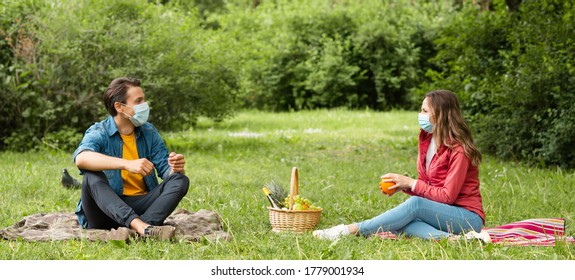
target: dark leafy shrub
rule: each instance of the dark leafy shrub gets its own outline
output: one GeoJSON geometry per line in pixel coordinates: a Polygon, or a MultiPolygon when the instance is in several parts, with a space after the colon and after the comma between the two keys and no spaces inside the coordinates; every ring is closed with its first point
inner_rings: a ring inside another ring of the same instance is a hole
{"type": "Polygon", "coordinates": [[[226,36],[202,28],[198,15],[142,0],[84,1],[61,1],[51,2],[30,0],[22,2],[2,1],[0,23],[0,97],[4,101],[0,107],[1,142],[4,147],[14,150],[26,150],[43,146],[47,143],[63,143],[62,137],[68,137],[72,147],[77,144],[77,137],[69,131],[76,129],[81,134],[89,125],[107,116],[100,99],[108,83],[114,78],[120,76],[133,76],[142,80],[145,92],[153,107],[152,119],[157,126],[165,130],[191,127],[198,116],[206,116],[220,121],[233,114],[239,62],[233,58],[237,52],[242,52],[226,36]]]}
{"type": "Polygon", "coordinates": [[[434,61],[440,70],[427,72],[434,82],[421,88],[449,88],[458,93],[472,126],[477,132],[477,140],[484,152],[495,154],[508,159],[526,160],[542,165],[575,166],[575,140],[575,124],[573,115],[575,103],[574,65],[575,7],[570,1],[542,0],[544,1],[523,1],[518,9],[510,13],[502,1],[494,1],[494,11],[482,11],[468,7],[447,27],[443,30],[437,42],[440,50],[434,61]]]}
{"type": "Polygon", "coordinates": [[[432,48],[435,32],[443,19],[450,16],[451,6],[444,3],[419,3],[415,5],[409,1],[343,1],[339,2],[317,1],[300,1],[282,2],[264,1],[257,9],[246,11],[242,9],[230,9],[230,13],[217,18],[224,30],[233,30],[243,36],[237,38],[248,51],[243,69],[241,88],[241,96],[244,106],[275,110],[282,110],[344,107],[351,108],[370,108],[385,110],[395,107],[404,108],[411,106],[410,92],[425,79],[423,65],[429,65],[427,61],[436,51],[432,48]]]}

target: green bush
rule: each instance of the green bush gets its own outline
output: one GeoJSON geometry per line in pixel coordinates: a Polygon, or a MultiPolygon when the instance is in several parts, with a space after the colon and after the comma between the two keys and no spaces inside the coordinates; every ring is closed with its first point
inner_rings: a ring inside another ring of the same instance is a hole
{"type": "Polygon", "coordinates": [[[420,83],[425,80],[423,67],[435,52],[431,46],[437,29],[445,18],[450,16],[451,5],[440,3],[420,3],[416,5],[409,1],[340,1],[336,2],[320,1],[297,1],[281,2],[265,1],[256,9],[248,10],[230,8],[228,14],[221,15],[217,20],[225,31],[231,30],[243,35],[237,38],[249,50],[243,69],[241,89],[241,96],[245,106],[275,110],[306,109],[344,107],[351,108],[372,108],[380,110],[387,110],[393,107],[404,108],[411,106],[410,92],[420,83]]]}
{"type": "Polygon", "coordinates": [[[457,93],[482,150],[510,159],[526,159],[542,165],[575,166],[575,127],[574,6],[571,1],[548,0],[534,1],[492,0],[487,11],[468,1],[412,1],[408,0],[324,1],[259,1],[259,5],[239,1],[185,1],[113,0],[109,1],[41,0],[10,1],[0,0],[0,125],[0,149],[25,150],[51,146],[66,150],[76,145],[80,134],[92,123],[106,116],[100,98],[108,83],[117,76],[133,76],[141,79],[152,108],[151,120],[163,130],[184,129],[194,125],[199,116],[204,116],[220,121],[232,116],[238,107],[279,111],[339,107],[387,110],[394,108],[415,109],[420,106],[423,94],[431,89],[446,88],[457,93]],[[509,10],[506,2],[521,3],[509,10]]]}
{"type": "Polygon", "coordinates": [[[27,150],[38,146],[44,134],[61,126],[65,119],[71,122],[79,120],[68,113],[73,111],[74,103],[69,101],[70,95],[55,88],[50,88],[49,80],[44,73],[50,69],[45,69],[42,56],[43,50],[39,33],[40,23],[35,15],[39,10],[46,8],[41,1],[32,1],[14,2],[2,1],[0,20],[0,96],[2,102],[0,109],[0,147],[10,146],[15,150],[27,150]]]}
{"type": "Polygon", "coordinates": [[[575,24],[573,18],[575,7],[570,1],[546,0],[542,1],[524,1],[516,11],[509,13],[503,1],[495,1],[494,11],[482,11],[467,5],[440,34],[437,43],[440,50],[434,61],[439,71],[429,71],[428,75],[433,79],[433,83],[425,85],[420,88],[447,88],[459,93],[464,109],[477,132],[477,141],[485,152],[492,153],[508,159],[526,160],[543,165],[575,166],[575,124],[573,115],[575,103],[575,69],[573,64],[575,51],[575,24]]]}
{"type": "Polygon", "coordinates": [[[77,133],[83,133],[88,126],[106,116],[101,97],[108,83],[114,78],[120,76],[133,76],[142,80],[145,92],[152,105],[152,121],[164,130],[185,128],[193,125],[198,116],[205,116],[218,120],[231,116],[234,111],[235,93],[238,86],[238,61],[234,59],[240,48],[222,34],[202,28],[202,20],[192,11],[188,12],[143,0],[83,1],[64,0],[60,1],[35,1],[15,2],[2,0],[0,23],[0,65],[1,97],[5,102],[0,108],[1,140],[3,147],[13,150],[26,150],[39,147],[46,143],[45,137],[63,130],[61,135],[70,135],[69,141],[77,141],[77,137],[69,134],[70,129],[76,129],[77,133]]]}

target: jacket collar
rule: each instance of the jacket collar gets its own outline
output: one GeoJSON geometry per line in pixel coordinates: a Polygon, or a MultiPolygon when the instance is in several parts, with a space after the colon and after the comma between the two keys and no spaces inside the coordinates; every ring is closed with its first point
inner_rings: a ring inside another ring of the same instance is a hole
{"type": "MultiPolygon", "coordinates": [[[[109,137],[110,136],[111,137],[113,135],[117,133],[119,134],[119,131],[116,124],[114,118],[111,116],[107,116],[109,117],[105,119],[103,123],[105,129],[109,137]]],[[[138,136],[139,136],[141,129],[140,127],[135,127],[135,135],[138,136]]]]}

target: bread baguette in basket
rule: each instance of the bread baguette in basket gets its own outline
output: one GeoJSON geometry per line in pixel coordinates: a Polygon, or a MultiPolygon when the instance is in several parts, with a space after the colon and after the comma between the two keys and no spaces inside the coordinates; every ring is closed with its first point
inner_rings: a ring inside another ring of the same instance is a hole
{"type": "Polygon", "coordinates": [[[289,205],[288,210],[277,209],[272,207],[268,207],[269,213],[269,219],[272,227],[272,231],[277,232],[289,231],[292,232],[305,232],[313,230],[318,225],[321,215],[322,209],[314,210],[293,210],[294,202],[294,197],[299,194],[299,188],[298,169],[293,166],[291,176],[289,200],[289,205]]]}

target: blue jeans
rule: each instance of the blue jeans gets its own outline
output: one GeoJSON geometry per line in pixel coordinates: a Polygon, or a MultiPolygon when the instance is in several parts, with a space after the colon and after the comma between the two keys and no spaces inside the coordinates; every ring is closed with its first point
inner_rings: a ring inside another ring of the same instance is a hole
{"type": "Polygon", "coordinates": [[[164,221],[175,209],[184,196],[187,194],[189,186],[189,178],[180,173],[174,173],[150,192],[144,195],[134,196],[118,196],[111,187],[105,174],[101,171],[91,171],[83,170],[84,174],[81,195],[82,207],[88,223],[87,229],[108,229],[122,227],[130,227],[131,220],[138,218],[147,223],[153,225],[162,225],[164,221]]]}
{"type": "Polygon", "coordinates": [[[371,219],[356,223],[356,225],[359,229],[359,234],[366,236],[379,232],[388,231],[395,233],[404,233],[409,236],[415,236],[424,239],[439,239],[447,237],[451,234],[459,234],[473,230],[478,232],[482,229],[483,223],[481,217],[477,214],[461,207],[446,204],[415,196],[412,196],[407,200],[394,208],[387,211],[371,219]]]}

